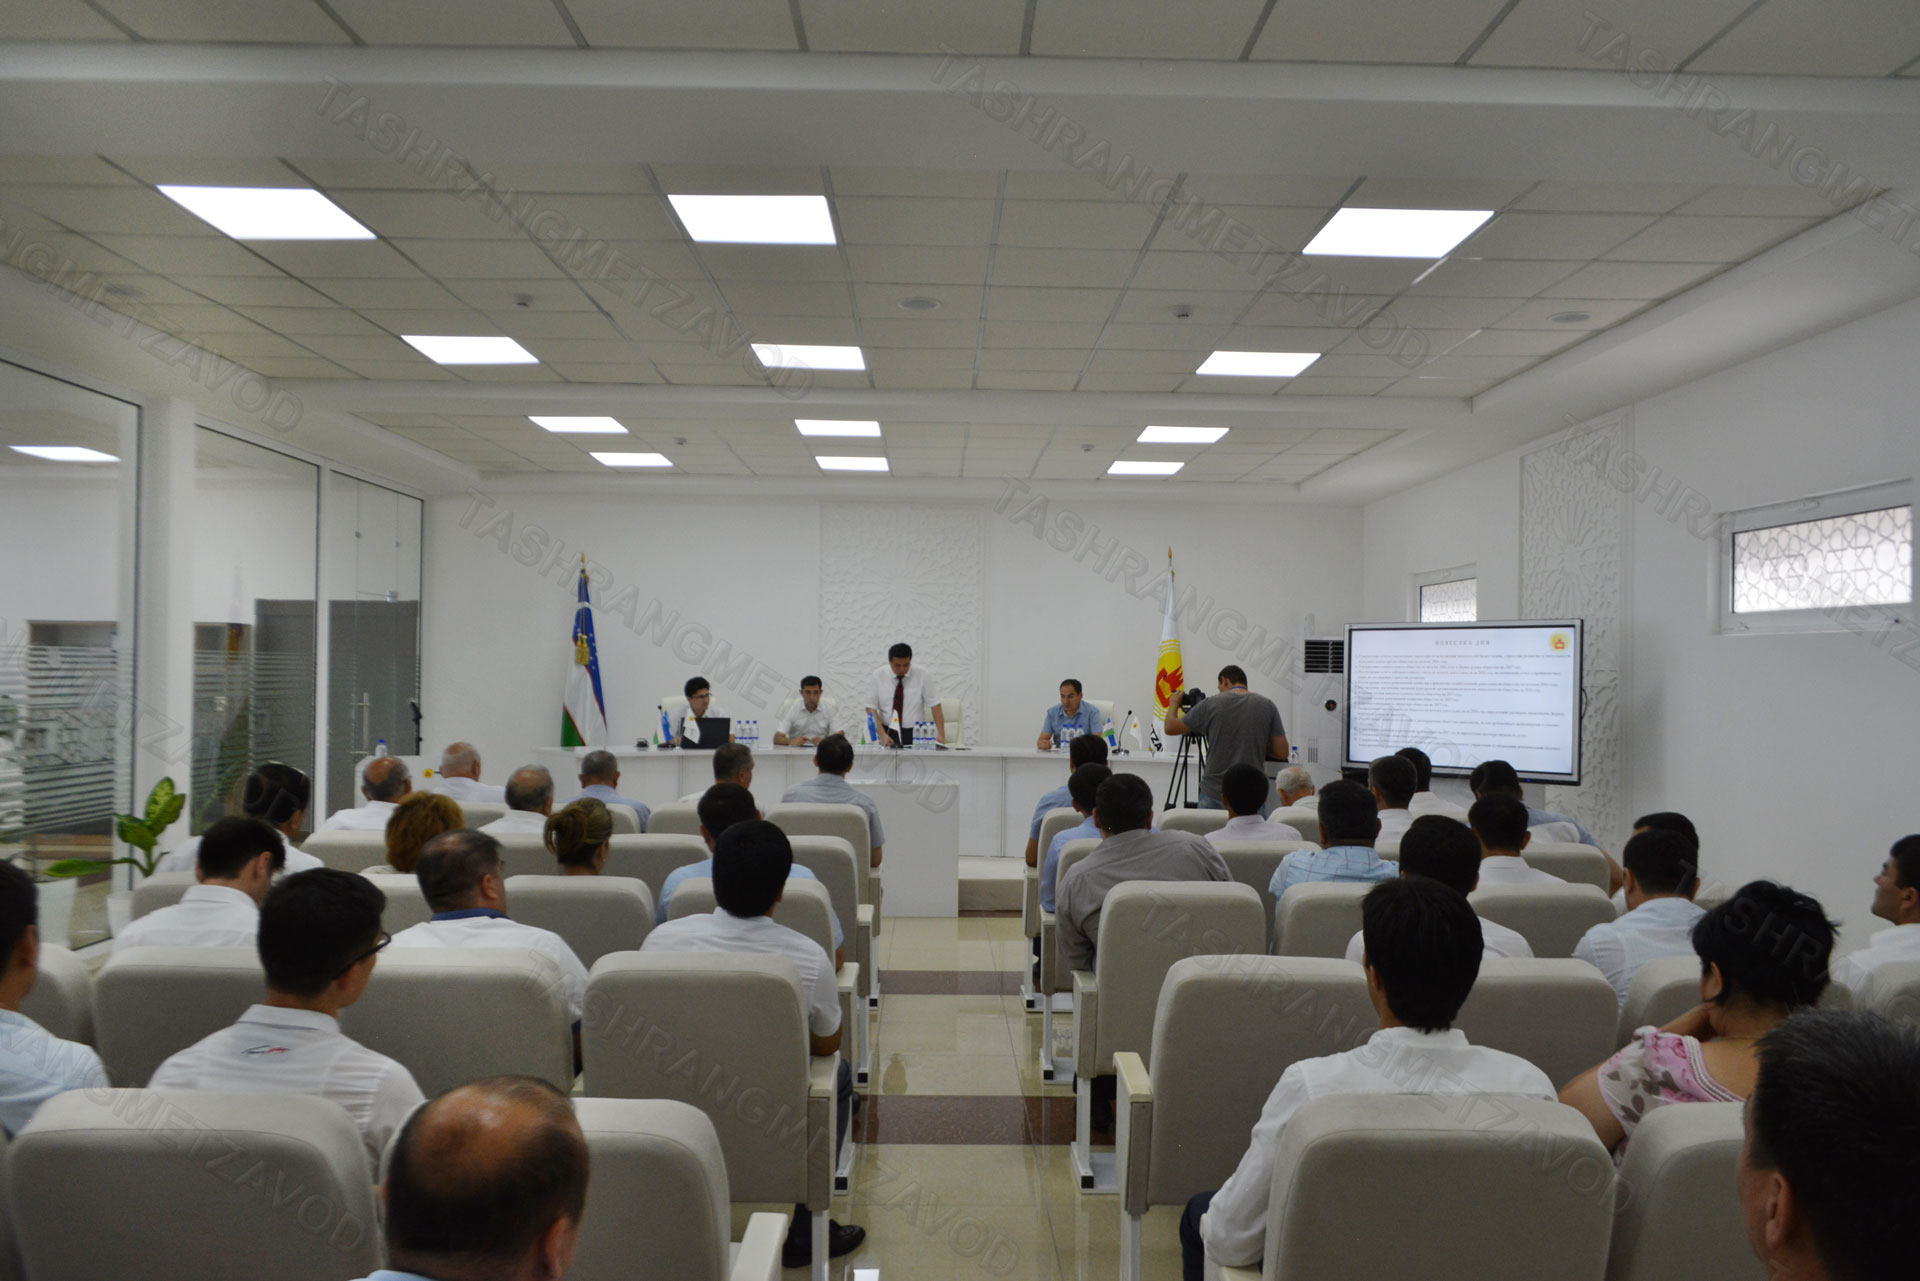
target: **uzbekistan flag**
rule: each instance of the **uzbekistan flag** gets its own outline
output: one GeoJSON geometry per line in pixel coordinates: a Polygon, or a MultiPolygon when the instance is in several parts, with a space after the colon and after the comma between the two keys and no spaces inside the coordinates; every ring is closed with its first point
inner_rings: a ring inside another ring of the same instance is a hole
{"type": "Polygon", "coordinates": [[[1184,676],[1181,648],[1177,630],[1172,552],[1169,547],[1169,563],[1165,613],[1155,681],[1155,719],[1163,723],[1172,705],[1178,701],[1184,688],[1184,676]]]}
{"type": "Polygon", "coordinates": [[[609,738],[590,603],[588,574],[583,563],[579,573],[577,602],[574,618],[563,714],[561,746],[605,747],[609,738]]]}

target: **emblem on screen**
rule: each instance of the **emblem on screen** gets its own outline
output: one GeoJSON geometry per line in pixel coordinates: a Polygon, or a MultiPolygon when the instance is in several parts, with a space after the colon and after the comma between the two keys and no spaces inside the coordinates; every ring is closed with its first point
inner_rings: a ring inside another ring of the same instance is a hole
{"type": "Polygon", "coordinates": [[[1557,652],[1563,652],[1567,650],[1571,642],[1570,634],[1563,632],[1554,632],[1551,637],[1550,644],[1552,649],[1557,652]]]}

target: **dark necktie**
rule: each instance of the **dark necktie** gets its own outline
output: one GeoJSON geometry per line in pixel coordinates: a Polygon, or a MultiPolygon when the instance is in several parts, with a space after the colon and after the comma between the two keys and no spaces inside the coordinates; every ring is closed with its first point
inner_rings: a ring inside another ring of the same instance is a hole
{"type": "Polygon", "coordinates": [[[893,700],[893,713],[903,724],[904,720],[904,676],[896,676],[896,688],[893,700]]]}

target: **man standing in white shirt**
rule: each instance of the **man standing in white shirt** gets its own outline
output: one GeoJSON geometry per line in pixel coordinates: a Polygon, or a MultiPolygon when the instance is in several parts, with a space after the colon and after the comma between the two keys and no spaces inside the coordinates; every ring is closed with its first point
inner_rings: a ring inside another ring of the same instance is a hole
{"type": "Polygon", "coordinates": [[[546,819],[552,812],[554,785],[550,772],[543,765],[522,766],[512,774],[504,792],[508,809],[505,814],[477,829],[496,837],[509,834],[525,834],[544,835],[546,819]]]}
{"type": "MultiPolygon", "coordinates": [[[[810,1053],[817,1057],[837,1054],[843,1037],[834,964],[817,942],[772,920],[770,913],[782,897],[793,863],[790,839],[778,826],[757,818],[729,825],[714,845],[712,877],[716,908],[710,915],[682,917],[655,928],[641,945],[641,952],[746,952],[783,957],[793,965],[797,992],[807,1013],[810,1053]]],[[[811,1256],[811,1217],[797,1206],[782,1259],[786,1267],[804,1267],[811,1256]]],[[[850,1064],[843,1058],[838,1064],[835,1149],[838,1153],[851,1116],[853,1090],[850,1064]]],[[[865,1239],[865,1228],[834,1223],[829,1226],[829,1258],[854,1250],[865,1239]]]]}
{"type": "Polygon", "coordinates": [[[18,1009],[37,982],[40,956],[36,888],[29,873],[11,862],[0,862],[0,958],[4,958],[4,970],[0,972],[0,1133],[15,1137],[45,1101],[68,1090],[106,1088],[109,1084],[100,1059],[89,1046],[55,1037],[18,1009]]]}
{"type": "Polygon", "coordinates": [[[910,731],[916,723],[932,720],[937,741],[945,742],[944,713],[939,705],[940,697],[930,672],[913,666],[913,651],[907,643],[896,643],[889,648],[888,664],[873,673],[867,711],[873,718],[881,741],[897,747],[900,742],[889,727],[895,722],[910,731]]]}
{"type": "Polygon", "coordinates": [[[783,803],[852,804],[862,809],[868,818],[870,849],[870,867],[880,867],[883,855],[884,831],[876,803],[871,798],[848,783],[845,776],[854,765],[854,751],[844,735],[836,733],[828,736],[816,749],[814,762],[819,772],[815,777],[790,787],[782,797],[783,803]]]}
{"type": "MultiPolygon", "coordinates": [[[[1418,816],[1403,838],[1398,865],[1401,878],[1422,876],[1439,882],[1466,896],[1478,886],[1481,864],[1481,847],[1467,825],[1440,814],[1418,816]]],[[[1530,959],[1534,955],[1527,940],[1519,932],[1481,917],[1480,922],[1483,959],[1530,959]]],[[[1345,952],[1345,959],[1358,965],[1364,959],[1364,930],[1354,933],[1345,952]]]]}
{"type": "Polygon", "coordinates": [[[282,835],[262,820],[242,817],[221,818],[203,834],[198,850],[197,884],[187,889],[179,902],[133,920],[114,938],[114,950],[135,947],[252,947],[256,940],[260,905],[285,857],[282,835]]]}
{"type": "Polygon", "coordinates": [[[479,752],[468,742],[453,742],[445,749],[437,772],[430,786],[431,790],[444,794],[461,803],[474,802],[492,804],[505,803],[503,787],[482,784],[480,780],[482,761],[479,752]]]}
{"type": "Polygon", "coordinates": [[[607,805],[624,805],[634,810],[638,820],[640,832],[646,832],[651,814],[650,808],[639,800],[623,796],[617,789],[621,775],[617,757],[611,752],[604,749],[596,749],[586,753],[581,759],[579,770],[580,796],[597,799],[607,805]]]}
{"type": "Polygon", "coordinates": [[[822,681],[817,675],[803,676],[800,686],[801,701],[791,706],[782,716],[777,726],[773,741],[776,746],[793,746],[816,745],[835,730],[835,706],[822,703],[822,681]]]}
{"type": "Polygon", "coordinates": [[[1532,839],[1526,823],[1527,808],[1518,797],[1495,793],[1482,796],[1471,808],[1469,822],[1483,849],[1480,884],[1561,884],[1560,878],[1526,864],[1520,853],[1532,839]]]}
{"type": "Polygon", "coordinates": [[[1269,781],[1263,769],[1249,763],[1240,763],[1229,768],[1222,777],[1222,799],[1229,817],[1227,823],[1207,835],[1207,840],[1217,847],[1254,841],[1303,840],[1302,835],[1293,826],[1261,817],[1269,797],[1269,781]]]}
{"type": "Polygon", "coordinates": [[[505,873],[499,841],[484,832],[459,829],[434,837],[422,849],[414,870],[433,918],[394,935],[392,945],[401,948],[424,947],[487,949],[531,949],[549,957],[560,971],[566,1004],[577,1035],[587,981],[587,970],[567,944],[556,933],[512,921],[506,911],[505,873]]]}
{"type": "Polygon", "coordinates": [[[1896,961],[1920,961],[1920,835],[1909,835],[1895,842],[1873,882],[1875,889],[1871,910],[1874,916],[1891,923],[1891,927],[1873,934],[1867,947],[1854,952],[1833,968],[1833,978],[1846,984],[1856,997],[1861,995],[1871,974],[1880,967],[1896,961]]]}
{"type": "Polygon", "coordinates": [[[412,791],[410,774],[404,762],[394,757],[381,757],[370,761],[364,770],[361,791],[367,802],[364,806],[344,808],[328,818],[320,830],[327,831],[384,831],[399,801],[412,791]]]}
{"type": "Polygon", "coordinates": [[[303,1094],[339,1103],[359,1128],[374,1172],[390,1138],[424,1096],[406,1067],[349,1039],[339,1030],[338,1013],[361,998],[388,937],[380,928],[385,895],[366,877],[325,868],[294,875],[275,885],[261,905],[258,948],[266,976],[266,996],[232,1025],[171,1056],[153,1073],[149,1088],[234,1093],[303,1094]]]}
{"type": "MultiPolygon", "coordinates": [[[[312,781],[303,771],[283,763],[270,761],[257,766],[246,779],[241,798],[241,814],[267,822],[285,838],[285,861],[281,873],[298,872],[323,866],[321,860],[298,849],[295,843],[300,839],[311,797],[312,781]]],[[[200,836],[188,839],[168,852],[156,865],[157,872],[192,872],[197,866],[200,836]]]]}
{"type": "Polygon", "coordinates": [[[1592,926],[1576,946],[1572,956],[1597,967],[1614,988],[1623,1009],[1634,977],[1645,963],[1660,956],[1693,955],[1692,933],[1704,910],[1692,901],[1698,889],[1698,847],[1678,831],[1655,828],[1639,832],[1629,839],[1624,850],[1626,912],[1613,921],[1592,926]]]}
{"type": "Polygon", "coordinates": [[[1379,840],[1396,838],[1405,833],[1415,817],[1407,807],[1417,789],[1417,774],[1413,763],[1403,757],[1390,755],[1374,759],[1369,763],[1368,784],[1376,799],[1377,815],[1380,825],[1379,840]]]}
{"type": "Polygon", "coordinates": [[[1224,1266],[1257,1267],[1262,1263],[1276,1159],[1285,1127],[1301,1106],[1317,1098],[1350,1094],[1426,1094],[1457,1097],[1461,1108],[1472,1107],[1479,1094],[1518,1095],[1551,1101],[1557,1097],[1551,1082],[1538,1067],[1512,1054],[1474,1046],[1452,1026],[1482,967],[1480,924],[1463,895],[1435,880],[1417,876],[1380,883],[1363,900],[1364,965],[1369,993],[1381,1027],[1365,1044],[1347,1052],[1294,1063],[1284,1071],[1266,1103],[1237,1170],[1217,1192],[1197,1194],[1189,1203],[1180,1226],[1185,1279],[1200,1281],[1207,1256],[1224,1266]]]}

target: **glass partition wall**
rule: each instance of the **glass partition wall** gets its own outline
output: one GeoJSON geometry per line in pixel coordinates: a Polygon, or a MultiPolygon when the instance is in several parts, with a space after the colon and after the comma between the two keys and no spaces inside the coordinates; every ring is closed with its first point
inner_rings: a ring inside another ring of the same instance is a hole
{"type": "Polygon", "coordinates": [[[324,788],[330,809],[351,806],[359,800],[357,772],[361,761],[380,753],[406,756],[420,753],[419,662],[422,502],[417,498],[334,471],[327,481],[328,730],[324,788]]]}

